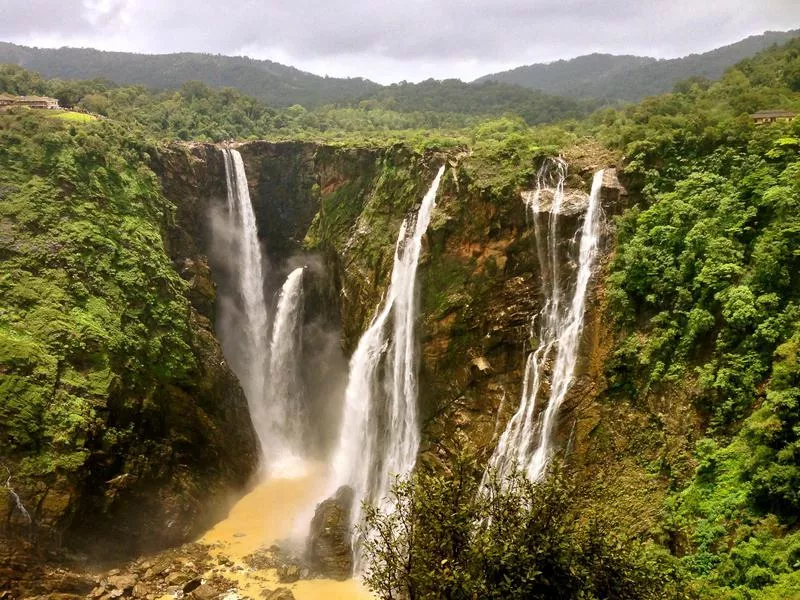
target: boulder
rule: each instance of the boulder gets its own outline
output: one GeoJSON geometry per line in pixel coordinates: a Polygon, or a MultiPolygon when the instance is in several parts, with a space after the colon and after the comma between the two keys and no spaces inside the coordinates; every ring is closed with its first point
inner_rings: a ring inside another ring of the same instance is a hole
{"type": "Polygon", "coordinates": [[[146,581],[150,580],[164,573],[170,567],[170,563],[168,559],[163,559],[148,567],[145,572],[143,578],[146,581]]]}
{"type": "Polygon", "coordinates": [[[353,498],[353,491],[350,487],[342,486],[337,491],[333,497],[326,500],[319,504],[311,523],[310,532],[307,542],[307,559],[313,570],[326,577],[338,580],[344,580],[352,576],[353,564],[353,558],[350,540],[350,515],[353,498]]]}
{"type": "Polygon", "coordinates": [[[293,583],[299,580],[301,575],[299,566],[295,564],[287,564],[279,567],[277,571],[280,583],[293,583]]]}
{"type": "Polygon", "coordinates": [[[208,583],[204,583],[191,592],[191,597],[197,600],[212,600],[218,597],[222,592],[217,588],[208,583]]]}
{"type": "Polygon", "coordinates": [[[262,570],[279,566],[274,551],[262,548],[244,557],[245,564],[249,567],[256,570],[262,570]]]}
{"type": "Polygon", "coordinates": [[[187,573],[179,571],[173,571],[167,576],[165,581],[168,586],[180,586],[181,588],[189,581],[195,578],[197,575],[193,573],[187,573]]]}
{"type": "Polygon", "coordinates": [[[182,590],[184,594],[188,594],[196,589],[201,586],[202,582],[201,577],[195,577],[183,584],[182,590]]]}
{"type": "Polygon", "coordinates": [[[107,578],[108,585],[118,590],[125,592],[131,591],[137,582],[136,576],[132,574],[119,574],[115,575],[112,575],[107,578]]]}
{"type": "Polygon", "coordinates": [[[602,204],[606,210],[610,210],[615,214],[619,212],[624,208],[628,194],[626,189],[619,180],[616,168],[611,167],[604,169],[602,186],[600,191],[602,204]]]}

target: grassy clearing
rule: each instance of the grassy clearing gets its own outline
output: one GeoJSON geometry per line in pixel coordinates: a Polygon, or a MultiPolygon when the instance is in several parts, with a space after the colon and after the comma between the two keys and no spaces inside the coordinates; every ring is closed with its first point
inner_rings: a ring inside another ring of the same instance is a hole
{"type": "Polygon", "coordinates": [[[48,114],[50,117],[64,121],[81,123],[92,122],[97,120],[96,116],[89,114],[65,110],[61,111],[54,111],[48,114]]]}

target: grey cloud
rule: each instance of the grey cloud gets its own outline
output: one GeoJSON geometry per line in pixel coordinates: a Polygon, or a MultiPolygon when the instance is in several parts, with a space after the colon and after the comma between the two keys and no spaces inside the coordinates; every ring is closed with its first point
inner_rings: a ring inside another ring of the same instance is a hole
{"type": "Polygon", "coordinates": [[[420,79],[419,66],[463,63],[522,64],[597,51],[672,56],[706,50],[764,30],[800,27],[800,3],[795,0],[718,0],[710,4],[691,0],[491,0],[295,0],[248,0],[227,4],[193,0],[0,0],[0,38],[21,41],[50,36],[72,43],[150,52],[165,52],[183,50],[236,53],[246,49],[263,57],[280,56],[299,64],[364,65],[351,75],[375,76],[370,65],[391,63],[408,71],[400,77],[420,79]]]}
{"type": "Polygon", "coordinates": [[[0,36],[11,36],[21,33],[46,33],[57,30],[70,31],[80,34],[93,31],[93,27],[86,14],[86,9],[83,0],[66,0],[55,2],[48,0],[0,0],[0,36]]]}

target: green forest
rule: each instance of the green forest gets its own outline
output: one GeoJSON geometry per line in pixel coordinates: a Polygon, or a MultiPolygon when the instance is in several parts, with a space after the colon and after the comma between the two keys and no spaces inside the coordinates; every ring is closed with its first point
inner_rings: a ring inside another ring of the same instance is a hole
{"type": "Polygon", "coordinates": [[[509,495],[497,491],[496,503],[481,501],[473,458],[448,470],[426,469],[395,486],[392,497],[402,510],[391,516],[374,507],[368,516],[374,526],[397,532],[396,518],[427,533],[371,546],[375,560],[367,580],[382,598],[689,598],[701,600],[783,600],[800,598],[800,120],[757,125],[749,114],[770,108],[800,112],[800,37],[736,63],[716,81],[698,76],[678,81],[672,91],[633,103],[602,105],[594,100],[562,98],[503,83],[469,85],[456,80],[389,86],[352,100],[286,104],[195,81],[161,91],[107,80],[48,79],[15,65],[0,65],[0,93],[51,95],[73,111],[4,110],[0,114],[0,442],[7,453],[24,456],[18,476],[56,471],[77,472],[87,466],[86,435],[100,448],[128,442],[152,463],[170,450],[138,444],[134,425],[103,426],[104,397],[158,403],[179,395],[173,388],[198,378],[203,351],[186,300],[188,285],[174,270],[160,240],[176,214],[151,168],[162,147],[180,142],[304,141],[341,149],[407,147],[409,152],[469,154],[470,184],[497,199],[530,185],[544,157],[586,150],[614,160],[632,200],[613,220],[614,235],[601,298],[615,347],[603,368],[607,384],[600,403],[647,413],[658,439],[648,438],[649,428],[638,433],[629,460],[661,486],[656,519],[643,515],[637,531],[610,531],[615,525],[585,516],[613,509],[601,493],[575,501],[569,461],[541,485],[518,481],[509,495]],[[690,430],[658,429],[657,403],[682,402],[690,430]],[[547,556],[525,554],[533,546],[550,548],[547,556]]]}

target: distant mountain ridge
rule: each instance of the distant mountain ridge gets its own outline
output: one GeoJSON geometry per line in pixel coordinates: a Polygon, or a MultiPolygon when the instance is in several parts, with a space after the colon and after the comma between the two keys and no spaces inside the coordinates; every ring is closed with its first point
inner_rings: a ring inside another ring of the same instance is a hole
{"type": "Polygon", "coordinates": [[[312,107],[320,104],[351,100],[381,88],[380,84],[361,78],[338,78],[322,77],[271,61],[198,53],[185,53],[154,55],[66,47],[54,49],[28,47],[0,41],[0,63],[15,64],[29,70],[38,72],[46,78],[77,79],[103,78],[119,84],[139,84],[156,89],[176,88],[188,81],[201,81],[212,87],[232,87],[276,107],[297,104],[312,107]]]}
{"type": "Polygon", "coordinates": [[[33,48],[0,41],[0,63],[15,64],[49,78],[76,80],[102,78],[121,85],[140,84],[152,89],[176,89],[190,81],[198,81],[215,88],[231,87],[276,108],[298,104],[311,109],[324,105],[356,106],[364,100],[403,112],[419,111],[454,112],[473,115],[513,113],[521,115],[531,124],[581,116],[604,104],[638,100],[645,96],[669,92],[678,81],[694,77],[719,78],[726,69],[766,48],[800,35],[800,30],[783,32],[767,32],[706,53],[666,60],[628,55],[593,54],[546,64],[536,64],[484,76],[469,84],[456,80],[429,80],[415,84],[403,83],[384,86],[366,79],[323,77],[271,61],[200,53],[184,53],[153,55],[66,47],[55,49],[33,48]]]}
{"type": "Polygon", "coordinates": [[[231,87],[272,107],[285,107],[298,104],[310,109],[324,105],[357,106],[364,102],[368,105],[403,112],[459,113],[465,115],[500,115],[508,113],[520,115],[530,123],[555,121],[566,118],[577,118],[590,112],[596,105],[556,96],[527,88],[496,82],[472,85],[459,80],[429,81],[384,86],[365,79],[323,77],[267,60],[194,53],[152,55],[70,48],[49,49],[33,48],[0,42],[0,63],[14,64],[45,77],[68,80],[105,79],[120,85],[140,84],[152,89],[177,89],[191,81],[199,81],[213,88],[231,87]]]}
{"type": "Polygon", "coordinates": [[[576,98],[593,98],[606,101],[622,100],[636,101],[648,96],[671,91],[677,82],[693,77],[718,78],[731,66],[773,45],[783,43],[794,37],[800,36],[800,29],[783,32],[766,32],[708,52],[674,59],[660,59],[627,55],[595,54],[585,55],[569,60],[561,60],[550,63],[522,66],[508,71],[485,75],[474,82],[494,81],[517,85],[552,94],[576,98]]]}

